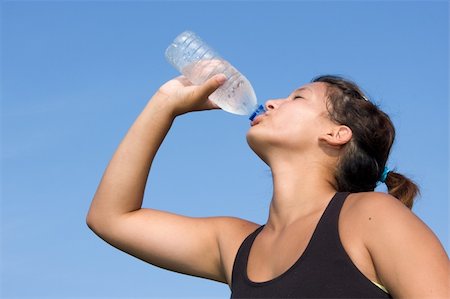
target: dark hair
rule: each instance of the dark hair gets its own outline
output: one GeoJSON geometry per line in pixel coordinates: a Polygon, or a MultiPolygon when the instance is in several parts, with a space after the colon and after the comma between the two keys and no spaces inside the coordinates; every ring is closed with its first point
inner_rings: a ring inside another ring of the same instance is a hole
{"type": "MultiPolygon", "coordinates": [[[[327,83],[328,109],[330,119],[337,123],[348,126],[352,131],[352,138],[344,147],[344,151],[339,160],[335,175],[336,187],[338,191],[356,192],[373,191],[382,175],[395,137],[395,129],[388,115],[379,109],[376,105],[369,101],[365,95],[355,83],[338,76],[327,75],[317,77],[311,81],[327,83]]],[[[414,197],[420,192],[416,184],[404,176],[391,170],[385,180],[389,193],[404,203],[407,207],[412,208],[414,197]]]]}

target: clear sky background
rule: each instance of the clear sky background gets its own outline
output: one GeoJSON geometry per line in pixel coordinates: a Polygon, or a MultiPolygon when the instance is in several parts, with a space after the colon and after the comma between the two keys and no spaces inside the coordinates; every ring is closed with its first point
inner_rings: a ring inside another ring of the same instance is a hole
{"type": "MultiPolygon", "coordinates": [[[[388,164],[412,178],[421,186],[422,193],[413,210],[437,235],[448,252],[449,216],[449,1],[88,1],[1,1],[1,298],[227,298],[230,294],[226,285],[165,271],[147,264],[112,247],[93,234],[85,224],[85,218],[93,195],[108,161],[131,124],[160,85],[178,74],[164,59],[164,50],[175,36],[186,29],[193,30],[240,70],[252,83],[260,102],[285,95],[320,74],[340,74],[356,81],[392,118],[397,130],[397,138],[388,164]]],[[[246,145],[245,134],[249,127],[248,118],[218,111],[187,114],[176,120],[155,160],[143,205],[191,216],[233,215],[261,223],[265,222],[272,190],[270,171],[246,145]]]]}

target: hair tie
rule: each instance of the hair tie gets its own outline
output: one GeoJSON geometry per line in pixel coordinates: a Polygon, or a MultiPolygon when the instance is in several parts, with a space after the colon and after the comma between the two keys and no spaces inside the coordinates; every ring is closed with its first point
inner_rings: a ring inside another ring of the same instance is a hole
{"type": "Polygon", "coordinates": [[[388,167],[385,167],[383,172],[379,180],[380,182],[385,183],[388,173],[391,171],[388,167]]]}

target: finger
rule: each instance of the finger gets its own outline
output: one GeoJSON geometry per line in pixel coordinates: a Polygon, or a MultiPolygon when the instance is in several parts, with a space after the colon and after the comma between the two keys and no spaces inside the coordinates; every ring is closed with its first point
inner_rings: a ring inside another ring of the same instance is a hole
{"type": "Polygon", "coordinates": [[[198,98],[206,98],[211,94],[224,83],[227,79],[225,75],[221,74],[216,74],[218,75],[215,75],[209,79],[203,84],[199,86],[198,87],[195,92],[195,96],[198,98]]]}

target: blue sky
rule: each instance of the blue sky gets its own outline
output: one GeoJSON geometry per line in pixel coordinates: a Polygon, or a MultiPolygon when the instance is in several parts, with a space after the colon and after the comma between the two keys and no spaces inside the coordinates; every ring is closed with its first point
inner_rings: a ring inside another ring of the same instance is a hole
{"type": "MultiPolygon", "coordinates": [[[[178,74],[164,59],[164,50],[175,36],[186,29],[196,32],[242,72],[252,83],[260,102],[285,95],[320,74],[340,74],[356,81],[391,117],[397,129],[397,138],[388,164],[417,181],[423,191],[413,210],[437,235],[448,252],[449,148],[449,5],[447,1],[105,1],[1,1],[1,298],[228,298],[229,291],[226,285],[173,273],[150,266],[110,246],[94,235],[85,224],[86,213],[104,169],[123,136],[150,97],[163,82],[178,74]]],[[[270,171],[247,146],[245,136],[249,124],[246,118],[219,111],[187,114],[176,120],[154,163],[143,205],[192,216],[231,215],[262,223],[266,220],[271,193],[270,171]]]]}

